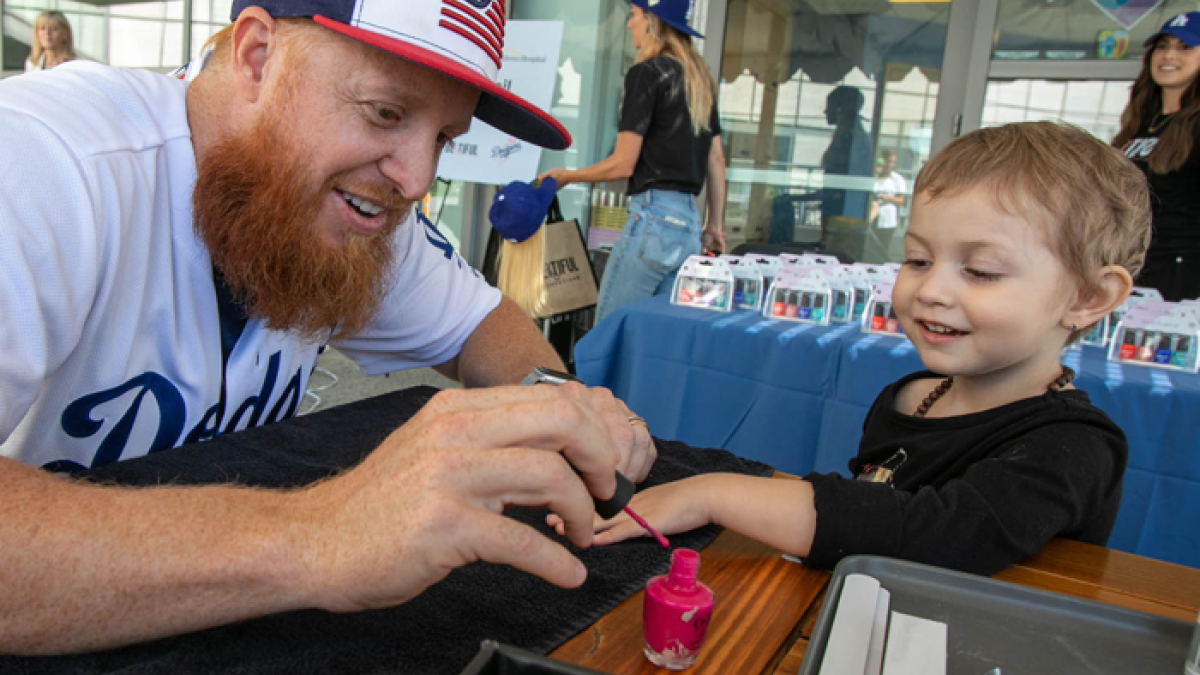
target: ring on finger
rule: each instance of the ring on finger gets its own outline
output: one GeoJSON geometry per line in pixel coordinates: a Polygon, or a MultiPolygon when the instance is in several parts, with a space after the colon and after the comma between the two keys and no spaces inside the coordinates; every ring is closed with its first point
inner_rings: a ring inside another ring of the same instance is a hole
{"type": "Polygon", "coordinates": [[[635,414],[630,414],[626,416],[630,425],[639,424],[639,423],[648,428],[648,425],[644,419],[639,416],[635,414]]]}

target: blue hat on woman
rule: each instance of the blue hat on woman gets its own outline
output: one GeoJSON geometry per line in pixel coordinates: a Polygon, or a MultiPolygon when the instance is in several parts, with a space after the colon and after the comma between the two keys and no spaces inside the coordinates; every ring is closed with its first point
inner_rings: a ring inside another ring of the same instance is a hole
{"type": "Polygon", "coordinates": [[[693,9],[693,0],[629,0],[632,4],[655,15],[660,20],[678,30],[693,37],[703,38],[704,36],[690,27],[688,23],[693,9]]]}
{"type": "Polygon", "coordinates": [[[1174,36],[1190,47],[1200,46],[1200,12],[1189,12],[1174,16],[1163,25],[1160,30],[1145,41],[1144,45],[1148,47],[1154,43],[1160,37],[1166,35],[1174,36]]]}

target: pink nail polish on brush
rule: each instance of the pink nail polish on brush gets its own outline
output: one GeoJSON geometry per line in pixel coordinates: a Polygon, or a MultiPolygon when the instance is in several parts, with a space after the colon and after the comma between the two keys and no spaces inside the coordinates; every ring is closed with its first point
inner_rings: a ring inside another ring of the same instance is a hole
{"type": "Polygon", "coordinates": [[[653,528],[641,517],[629,507],[624,507],[624,511],[640,526],[649,532],[663,548],[669,548],[669,543],[667,539],[653,528]]]}
{"type": "Polygon", "coordinates": [[[711,590],[697,579],[700,562],[699,552],[688,549],[677,549],[673,552],[671,567],[667,574],[652,578],[647,585],[644,599],[643,628],[645,642],[644,653],[649,661],[657,666],[677,670],[688,668],[693,664],[701,648],[712,615],[714,596],[711,590]]]}

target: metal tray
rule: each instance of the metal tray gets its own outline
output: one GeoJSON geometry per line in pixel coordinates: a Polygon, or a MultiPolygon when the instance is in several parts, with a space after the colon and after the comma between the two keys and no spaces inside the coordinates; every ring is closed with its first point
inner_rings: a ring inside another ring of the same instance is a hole
{"type": "Polygon", "coordinates": [[[891,594],[890,609],[948,624],[947,675],[980,675],[998,666],[1003,675],[1116,675],[1182,675],[1193,624],[986,578],[904,561],[872,556],[851,556],[838,563],[831,580],[799,674],[817,675],[846,574],[861,573],[875,577],[891,594]]]}

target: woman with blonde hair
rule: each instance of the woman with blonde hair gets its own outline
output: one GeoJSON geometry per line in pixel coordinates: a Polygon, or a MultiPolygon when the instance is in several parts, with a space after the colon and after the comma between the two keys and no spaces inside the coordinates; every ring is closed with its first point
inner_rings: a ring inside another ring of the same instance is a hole
{"type": "Polygon", "coordinates": [[[703,36],[688,26],[693,0],[631,0],[631,14],[627,24],[637,55],[635,65],[627,72],[617,141],[613,155],[591,166],[576,170],[554,169],[542,175],[557,180],[559,188],[571,183],[600,182],[629,178],[630,209],[625,228],[612,250],[602,280],[596,314],[597,322],[621,305],[650,296],[669,287],[672,277],[687,257],[705,250],[724,252],[723,209],[725,194],[725,162],[721,144],[715,82],[690,38],[703,36]],[[696,197],[707,183],[708,221],[703,230],[696,197]]]}
{"type": "Polygon", "coordinates": [[[25,63],[25,72],[48,69],[76,58],[71,27],[65,15],[58,11],[51,10],[40,13],[35,21],[31,52],[25,63]]]}
{"type": "Polygon", "coordinates": [[[1153,235],[1144,267],[1136,281],[1136,285],[1157,288],[1167,300],[1175,301],[1200,297],[1200,192],[1196,188],[1200,175],[1200,12],[1190,12],[1172,17],[1147,42],[1142,69],[1131,90],[1129,102],[1122,115],[1122,127],[1113,142],[1143,171],[1150,185],[1153,225],[1153,235]]]}

